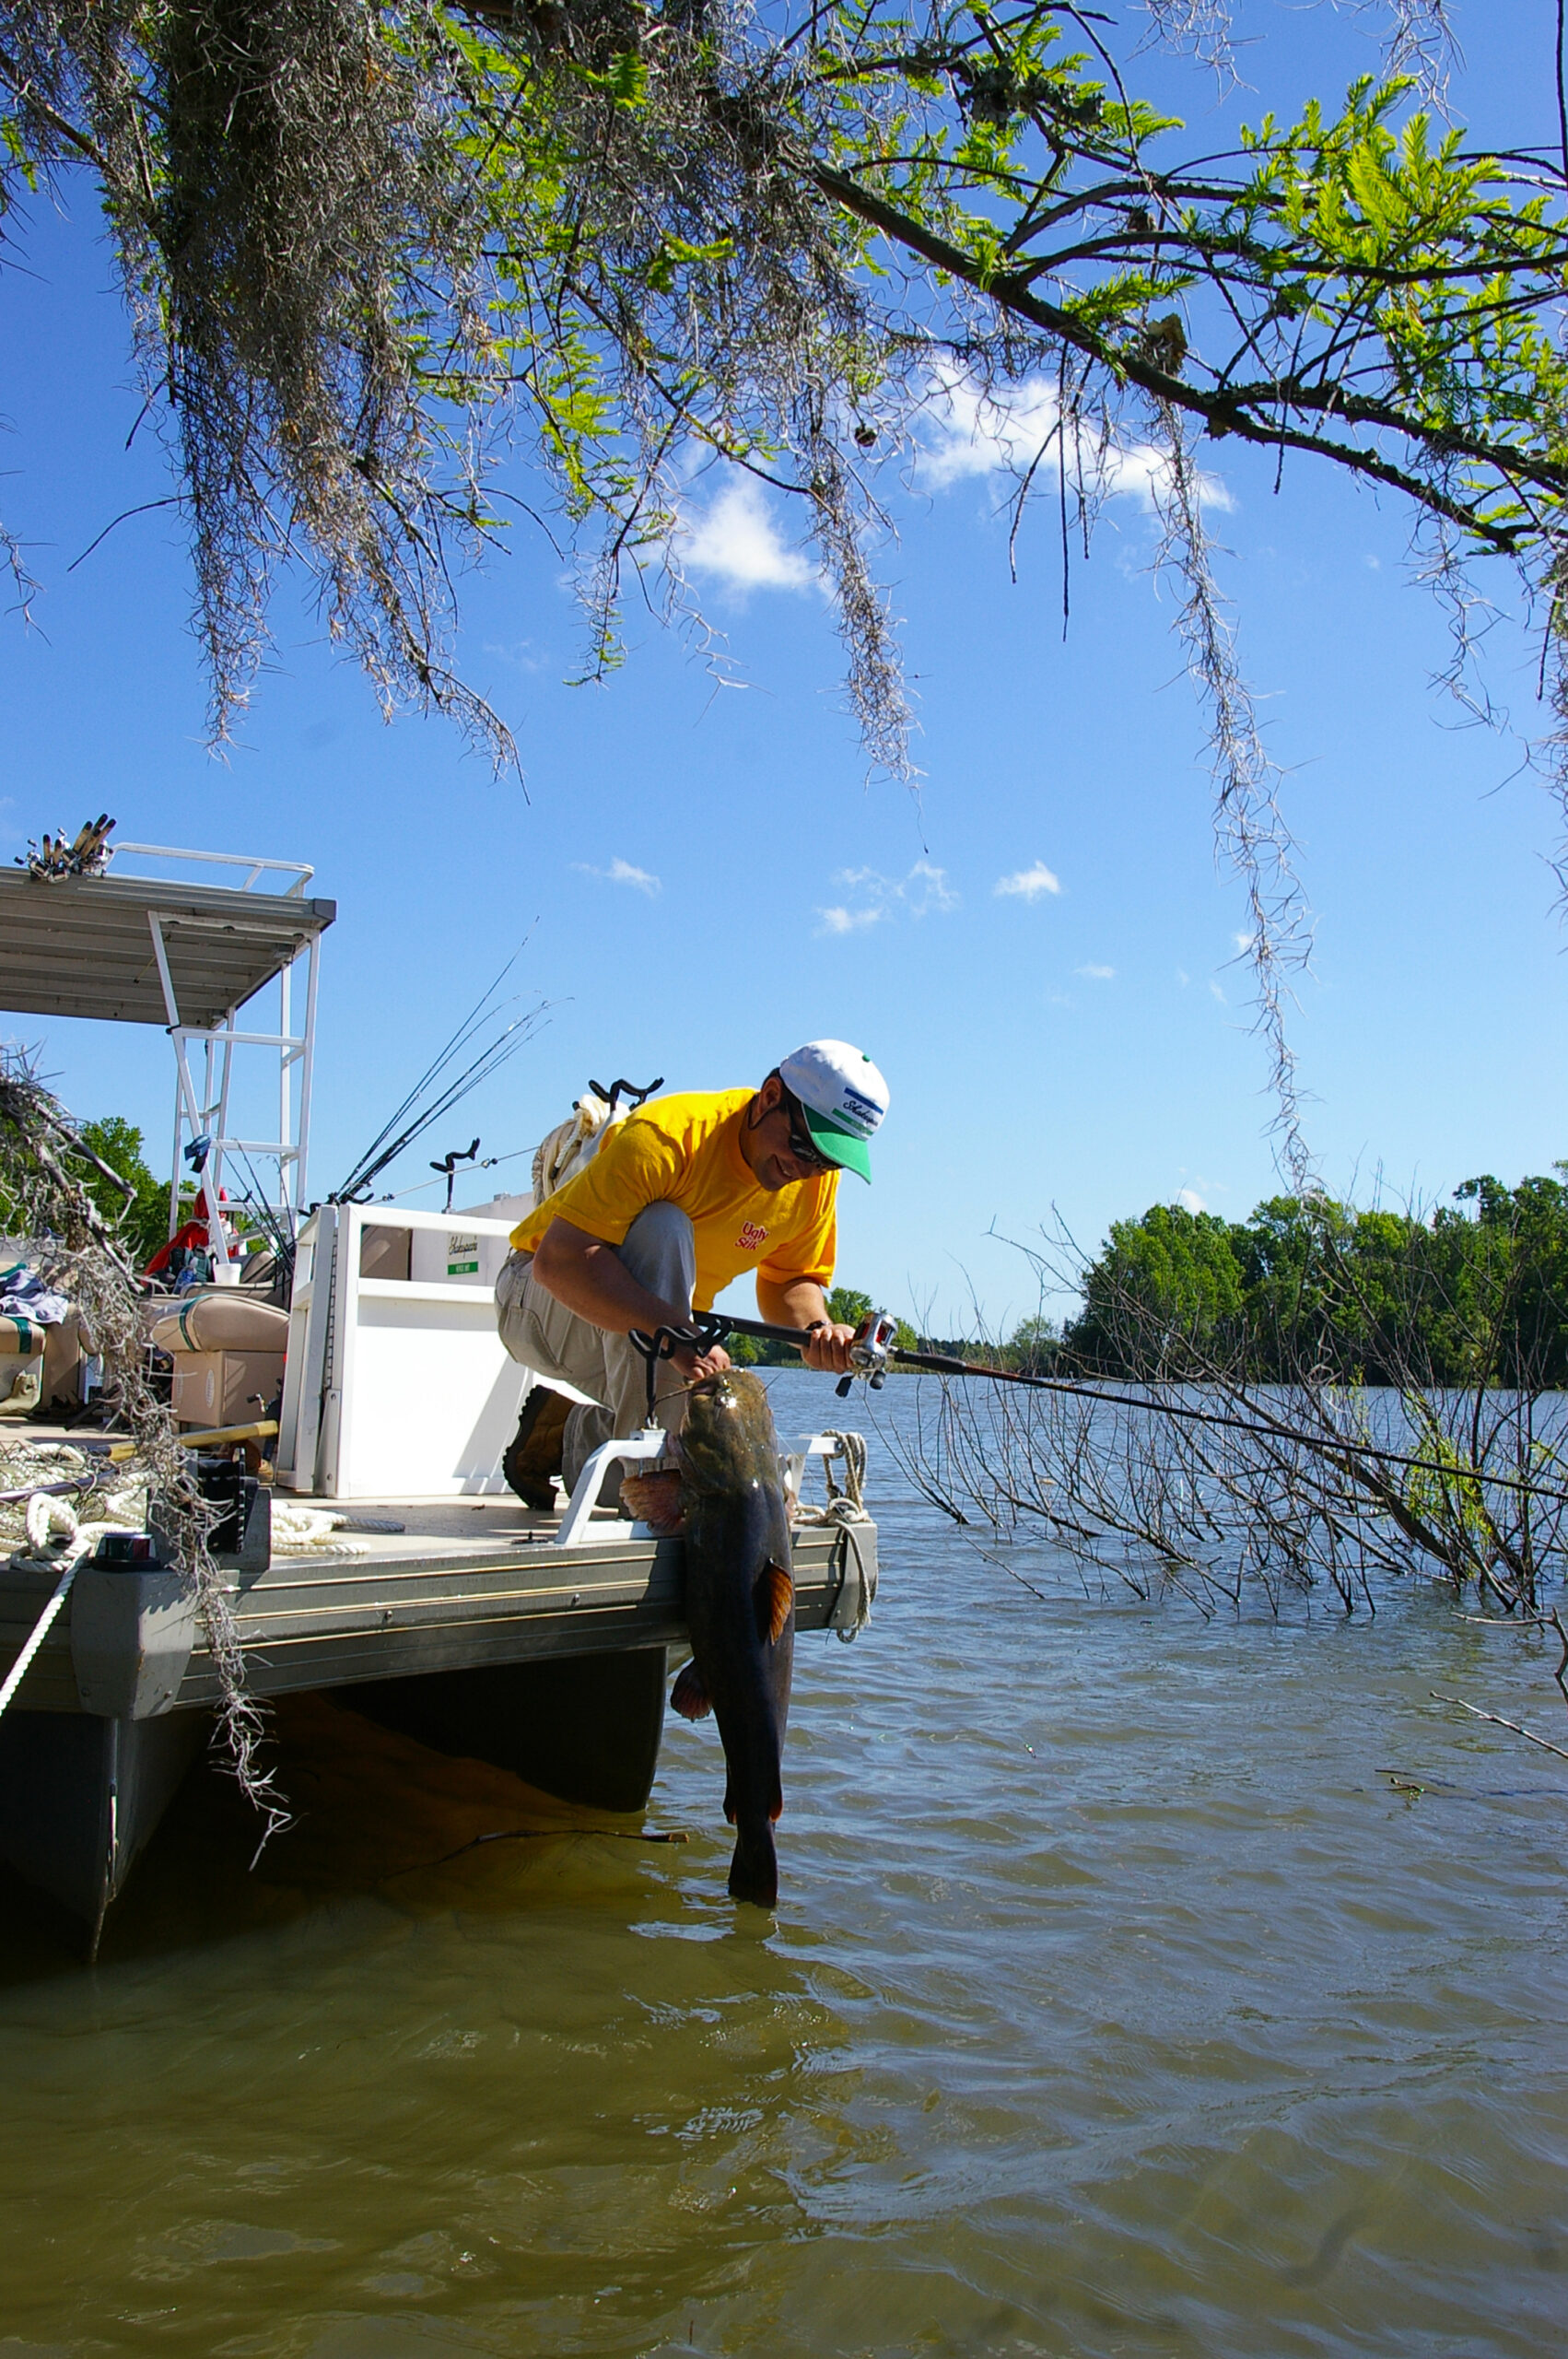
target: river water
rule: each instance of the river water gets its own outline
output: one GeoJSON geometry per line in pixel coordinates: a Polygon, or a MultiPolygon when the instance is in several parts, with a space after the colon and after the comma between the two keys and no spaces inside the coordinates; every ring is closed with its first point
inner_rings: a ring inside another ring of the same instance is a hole
{"type": "MultiPolygon", "coordinates": [[[[1568,2343],[1568,1942],[1564,1942],[1568,1766],[1429,1698],[1436,1687],[1564,1736],[1547,1658],[1527,1639],[1467,1626],[1435,1591],[1411,1589],[1366,1618],[1202,1623],[1188,1608],[1083,1598],[1040,1548],[1014,1553],[1045,1603],[910,1499],[872,1442],[884,1581],[873,1625],[852,1648],[818,1637],[799,1644],[777,1919],[728,1904],[720,1759],[712,1729],[672,1722],[647,1827],[692,1839],[654,1845],[544,1803],[501,1774],[439,1760],[320,1701],[296,1706],[279,1726],[284,1778],[301,1818],[249,1874],[248,1822],[228,1786],[198,1770],[89,1972],[15,1884],[0,1893],[0,2358],[167,2353],[170,2359],[531,2359],[540,2353],[1024,2354],[1293,2359],[1294,2354],[1547,2354],[1568,2343]],[[536,1834],[445,1857],[476,1834],[521,1825],[536,1834]]],[[[778,1379],[781,1431],[823,1418],[825,1388],[801,1373],[778,1379]]],[[[907,1415],[907,1379],[877,1414],[907,1415]]]]}

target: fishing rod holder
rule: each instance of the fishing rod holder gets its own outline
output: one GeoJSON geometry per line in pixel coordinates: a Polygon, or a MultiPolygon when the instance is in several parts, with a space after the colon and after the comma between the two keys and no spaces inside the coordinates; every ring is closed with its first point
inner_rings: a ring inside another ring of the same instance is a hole
{"type": "Polygon", "coordinates": [[[558,1550],[585,1546],[591,1538],[591,1524],[605,1475],[613,1462],[634,1464],[659,1460],[668,1450],[670,1438],[663,1429],[650,1425],[638,1434],[602,1444],[585,1459],[553,1543],[558,1550]]]}

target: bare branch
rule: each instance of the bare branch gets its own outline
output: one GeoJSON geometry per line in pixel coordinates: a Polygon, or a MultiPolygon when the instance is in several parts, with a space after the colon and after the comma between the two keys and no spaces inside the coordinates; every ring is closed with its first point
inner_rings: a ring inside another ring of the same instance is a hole
{"type": "Polygon", "coordinates": [[[1477,1719],[1500,1726],[1520,1735],[1534,1744],[1567,1761],[1568,1750],[1557,1745],[1531,1731],[1520,1724],[1503,1716],[1485,1711],[1457,1697],[1441,1694],[1437,1691],[1428,1691],[1433,1699],[1456,1706],[1477,1719]]]}
{"type": "Polygon", "coordinates": [[[40,585],[30,572],[24,557],[20,543],[0,524],[0,568],[9,574],[16,594],[12,611],[20,615],[25,624],[32,623],[32,602],[40,593],[40,585]]]}

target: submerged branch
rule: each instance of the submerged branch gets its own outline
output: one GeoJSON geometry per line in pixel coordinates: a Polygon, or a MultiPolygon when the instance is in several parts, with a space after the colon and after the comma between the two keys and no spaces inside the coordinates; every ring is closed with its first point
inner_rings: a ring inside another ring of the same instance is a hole
{"type": "Polygon", "coordinates": [[[1543,1738],[1516,1722],[1503,1716],[1482,1710],[1460,1698],[1445,1695],[1435,1691],[1428,1691],[1433,1699],[1454,1705],[1479,1719],[1501,1726],[1523,1737],[1527,1741],[1564,1760],[1568,1760],[1568,1750],[1543,1738]]]}

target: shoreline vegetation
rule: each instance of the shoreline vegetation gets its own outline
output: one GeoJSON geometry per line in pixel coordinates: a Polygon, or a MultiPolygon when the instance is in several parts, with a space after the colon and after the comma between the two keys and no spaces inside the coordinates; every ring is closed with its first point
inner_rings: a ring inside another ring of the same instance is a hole
{"type": "Polygon", "coordinates": [[[932,1504],[1005,1540],[1027,1529],[1053,1539],[1084,1573],[1122,1581],[1141,1595],[1168,1583],[1212,1612],[1259,1588],[1274,1610],[1327,1584],[1348,1612],[1375,1608],[1375,1581],[1387,1574],[1438,1577],[1485,1618],[1555,1634],[1568,1673],[1568,1632],[1547,1600],[1568,1557],[1568,1164],[1507,1187],[1490,1174],[1467,1180],[1440,1206],[1362,1210],[1322,1194],[1268,1198],[1244,1223],[1176,1204],[1115,1224],[1093,1260],[1060,1227],[1028,1253],[1043,1298],[1075,1287],[1082,1308],[1057,1338],[1043,1373],[1088,1383],[1089,1392],[948,1387],[905,1460],[932,1504]],[[1138,1396],[1117,1399],[1093,1390],[1103,1382],[1133,1381],[1138,1396]]]}
{"type": "MultiPolygon", "coordinates": [[[[1243,1224],[1179,1205],[1151,1207],[1140,1220],[1114,1223],[1099,1257],[1073,1271],[1083,1309],[1064,1330],[1053,1365],[1074,1373],[1148,1379],[1203,1378],[1217,1367],[1254,1383],[1302,1381],[1426,1391],[1457,1386],[1549,1391],[1568,1383],[1568,1163],[1555,1164],[1555,1177],[1527,1177],[1510,1189],[1490,1174],[1464,1180],[1448,1203],[1424,1209],[1358,1208],[1323,1195],[1268,1198],[1243,1224]]],[[[1056,1253],[1053,1267],[1059,1283],[1067,1255],[1056,1253]]]]}

